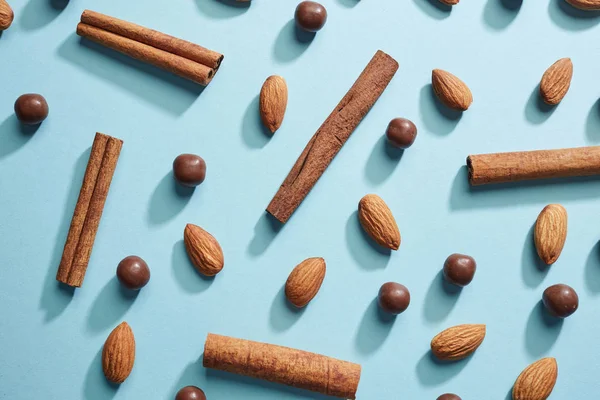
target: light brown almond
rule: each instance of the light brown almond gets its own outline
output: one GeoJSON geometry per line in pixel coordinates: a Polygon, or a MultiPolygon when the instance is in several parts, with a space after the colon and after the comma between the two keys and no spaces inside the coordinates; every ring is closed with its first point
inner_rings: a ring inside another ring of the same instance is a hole
{"type": "Polygon", "coordinates": [[[473,101],[472,93],[466,84],[456,76],[446,71],[438,69],[434,69],[432,73],[432,84],[434,92],[441,102],[450,108],[461,111],[465,111],[469,108],[473,101]]]}
{"type": "Polygon", "coordinates": [[[567,211],[561,204],[549,204],[540,213],[535,224],[534,235],[534,241],[537,252],[539,256],[546,264],[550,265],[557,261],[563,249],[566,240],[567,232],[567,211]]]}
{"type": "Polygon", "coordinates": [[[134,365],[135,357],[135,339],[131,328],[126,322],[122,322],[109,335],[105,342],[102,353],[102,365],[104,374],[109,381],[116,383],[121,383],[125,381],[130,374],[134,365]]]}
{"type": "Polygon", "coordinates": [[[570,87],[573,73],[573,65],[570,58],[562,58],[556,62],[546,70],[541,80],[540,87],[540,93],[544,102],[550,105],[556,105],[560,103],[567,93],[570,87]]]}
{"type": "Polygon", "coordinates": [[[456,5],[458,4],[460,0],[440,0],[441,3],[451,6],[456,5]]]}
{"type": "Polygon", "coordinates": [[[326,264],[324,258],[308,258],[296,266],[290,274],[286,282],[285,289],[285,295],[290,302],[297,307],[304,307],[315,297],[319,290],[325,277],[326,269],[326,264]]]}
{"type": "Polygon", "coordinates": [[[374,194],[367,194],[359,201],[358,214],[360,223],[365,231],[375,242],[384,247],[394,250],[398,250],[401,242],[401,238],[398,226],[391,211],[385,202],[378,196],[374,194]]]}
{"type": "Polygon", "coordinates": [[[518,377],[513,387],[512,396],[513,400],[546,400],[550,395],[556,383],[558,374],[558,367],[555,358],[543,358],[525,368],[518,377]]]}
{"type": "Polygon", "coordinates": [[[263,124],[269,129],[271,133],[275,133],[279,128],[283,121],[287,105],[288,97],[288,91],[286,82],[283,77],[274,75],[267,78],[262,87],[260,94],[260,114],[263,124]]]}
{"type": "Polygon", "coordinates": [[[449,328],[443,331],[434,337],[431,342],[431,349],[433,353],[438,359],[443,360],[452,361],[464,359],[476,350],[484,340],[486,332],[486,326],[483,324],[465,324],[449,328]]]}
{"type": "Polygon", "coordinates": [[[566,0],[567,2],[568,3],[577,8],[584,10],[600,10],[600,0],[566,0]]]}
{"type": "Polygon", "coordinates": [[[12,9],[8,3],[4,0],[0,0],[0,31],[6,30],[10,27],[12,23],[14,18],[14,14],[12,9]]]}
{"type": "Polygon", "coordinates": [[[187,252],[193,264],[199,272],[207,276],[213,276],[220,272],[224,265],[224,258],[222,250],[217,240],[208,232],[196,225],[191,224],[187,224],[184,233],[184,241],[187,252]]]}

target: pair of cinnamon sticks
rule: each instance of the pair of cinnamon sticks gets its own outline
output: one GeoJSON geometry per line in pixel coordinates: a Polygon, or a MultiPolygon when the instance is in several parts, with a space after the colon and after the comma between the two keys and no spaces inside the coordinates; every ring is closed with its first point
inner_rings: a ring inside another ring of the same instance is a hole
{"type": "Polygon", "coordinates": [[[224,56],[219,53],[190,42],[147,28],[90,10],[85,10],[77,27],[77,34],[81,36],[141,61],[148,63],[205,86],[209,84],[219,68],[224,56]]]}

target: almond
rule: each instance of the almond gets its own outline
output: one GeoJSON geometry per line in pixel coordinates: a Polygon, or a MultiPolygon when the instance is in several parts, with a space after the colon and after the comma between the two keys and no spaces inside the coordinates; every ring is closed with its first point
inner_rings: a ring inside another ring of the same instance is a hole
{"type": "Polygon", "coordinates": [[[452,361],[464,359],[476,350],[480,346],[484,339],[486,332],[486,326],[482,324],[466,324],[459,325],[446,329],[434,337],[431,342],[431,349],[433,353],[438,359],[452,361]]]}
{"type": "Polygon", "coordinates": [[[461,111],[465,111],[469,108],[473,101],[472,93],[466,84],[456,76],[446,71],[438,69],[434,69],[432,73],[432,84],[434,92],[441,102],[450,108],[461,111]]]}
{"type": "Polygon", "coordinates": [[[135,339],[131,328],[126,322],[122,322],[109,335],[104,345],[102,353],[102,365],[105,376],[110,381],[116,383],[121,383],[125,381],[130,374],[134,365],[135,357],[135,339]]]}
{"type": "Polygon", "coordinates": [[[549,204],[540,213],[535,224],[534,235],[534,240],[538,255],[548,265],[553,264],[559,257],[563,249],[566,240],[567,232],[567,211],[562,205],[556,204],[549,204]]]}
{"type": "Polygon", "coordinates": [[[365,231],[375,242],[384,247],[394,250],[398,250],[401,240],[399,229],[391,211],[385,202],[378,196],[374,194],[367,194],[359,201],[358,214],[360,223],[365,231]]]}
{"type": "Polygon", "coordinates": [[[184,231],[184,241],[187,252],[195,268],[201,273],[207,276],[213,276],[220,272],[224,265],[224,258],[222,250],[217,240],[208,232],[196,225],[191,224],[187,224],[184,231]]]}
{"type": "Polygon", "coordinates": [[[271,133],[275,133],[282,124],[287,105],[288,97],[288,91],[286,82],[283,77],[274,75],[267,78],[262,87],[260,94],[260,114],[263,124],[269,129],[271,133]]]}
{"type": "Polygon", "coordinates": [[[512,395],[512,400],[546,400],[550,395],[556,383],[558,372],[557,361],[553,358],[544,358],[530,365],[521,372],[514,385],[512,395]]]}
{"type": "Polygon", "coordinates": [[[326,269],[326,264],[324,258],[308,258],[296,266],[290,274],[286,282],[285,289],[285,294],[288,300],[295,306],[300,308],[305,306],[315,297],[319,290],[325,277],[326,269]]]}
{"type": "Polygon", "coordinates": [[[0,31],[6,30],[10,27],[12,23],[14,18],[14,14],[12,9],[8,3],[4,0],[0,0],[0,31]]]}
{"type": "Polygon", "coordinates": [[[457,5],[458,4],[460,0],[440,0],[441,3],[451,6],[453,5],[457,5]]]}
{"type": "Polygon", "coordinates": [[[600,0],[566,0],[568,3],[577,8],[584,10],[600,10],[600,0]]]}
{"type": "Polygon", "coordinates": [[[569,90],[573,73],[573,65],[570,58],[562,58],[556,62],[546,70],[541,80],[540,87],[540,93],[544,102],[550,105],[556,105],[560,103],[569,90]]]}

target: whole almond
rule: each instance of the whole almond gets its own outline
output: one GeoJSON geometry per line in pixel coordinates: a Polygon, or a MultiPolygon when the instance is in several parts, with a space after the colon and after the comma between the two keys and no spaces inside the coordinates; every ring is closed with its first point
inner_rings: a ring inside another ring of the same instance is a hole
{"type": "Polygon", "coordinates": [[[458,4],[460,0],[440,0],[441,3],[451,6],[453,5],[457,5],[458,4]]]}
{"type": "Polygon", "coordinates": [[[540,87],[540,93],[544,102],[550,105],[556,105],[560,103],[569,90],[573,73],[573,65],[570,58],[562,58],[556,62],[546,70],[541,80],[540,87]]]}
{"type": "Polygon", "coordinates": [[[308,258],[295,267],[290,274],[286,282],[285,289],[285,294],[288,300],[295,306],[300,308],[305,306],[315,297],[319,290],[325,277],[326,269],[326,264],[324,258],[308,258]]]}
{"type": "Polygon", "coordinates": [[[367,194],[359,201],[358,212],[359,220],[364,230],[375,242],[384,247],[394,250],[398,250],[401,242],[400,232],[394,217],[391,211],[385,202],[378,196],[374,194],[367,194]]]}
{"type": "Polygon", "coordinates": [[[432,73],[432,84],[434,92],[441,102],[450,108],[461,111],[465,111],[469,108],[473,101],[472,93],[466,84],[456,76],[446,71],[438,69],[434,69],[432,73]]]}
{"type": "Polygon", "coordinates": [[[0,31],[6,30],[10,27],[12,23],[14,18],[14,14],[12,9],[8,3],[4,0],[0,0],[0,31]]]}
{"type": "Polygon", "coordinates": [[[584,10],[600,10],[600,0],[566,0],[567,2],[568,3],[577,8],[584,10]]]}
{"type": "Polygon", "coordinates": [[[287,105],[288,97],[288,91],[286,82],[283,77],[274,75],[267,78],[262,87],[260,94],[260,114],[263,124],[269,129],[271,133],[275,133],[279,128],[283,121],[287,105]]]}
{"type": "Polygon", "coordinates": [[[191,224],[187,224],[184,231],[184,241],[187,252],[195,268],[201,273],[207,276],[213,276],[220,272],[224,265],[224,258],[222,250],[217,240],[208,232],[196,225],[191,224]]]}
{"type": "Polygon", "coordinates": [[[512,395],[512,400],[546,400],[550,395],[556,383],[558,374],[558,367],[555,358],[544,358],[530,365],[521,372],[514,385],[512,395]]]}
{"type": "Polygon", "coordinates": [[[102,365],[104,374],[109,381],[116,383],[121,383],[125,381],[130,374],[134,365],[135,357],[135,339],[131,328],[126,322],[122,322],[109,335],[105,342],[102,353],[102,365]]]}
{"type": "Polygon", "coordinates": [[[540,258],[548,265],[553,264],[559,257],[563,249],[566,240],[567,232],[567,211],[562,205],[556,204],[549,204],[540,213],[535,224],[534,235],[534,241],[537,252],[540,258]]]}
{"type": "Polygon", "coordinates": [[[434,337],[431,342],[431,349],[433,353],[439,360],[452,361],[464,359],[476,350],[484,340],[486,332],[486,326],[483,324],[466,324],[459,325],[446,329],[434,337]]]}

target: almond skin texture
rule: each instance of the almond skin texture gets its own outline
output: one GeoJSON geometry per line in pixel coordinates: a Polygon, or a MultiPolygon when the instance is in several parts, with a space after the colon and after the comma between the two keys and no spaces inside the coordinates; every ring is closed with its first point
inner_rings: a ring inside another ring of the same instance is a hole
{"type": "Polygon", "coordinates": [[[359,203],[358,212],[359,220],[364,230],[375,242],[384,247],[393,250],[398,250],[401,242],[401,238],[398,226],[391,211],[385,202],[378,196],[374,194],[368,194],[361,199],[359,203]]]}
{"type": "Polygon", "coordinates": [[[126,322],[122,322],[109,335],[104,345],[102,353],[102,365],[105,377],[111,382],[120,384],[125,381],[130,374],[134,365],[135,357],[135,339],[131,328],[126,322]]]}
{"type": "Polygon", "coordinates": [[[467,85],[461,80],[452,74],[443,70],[438,69],[434,69],[432,73],[432,84],[434,92],[441,102],[448,107],[460,111],[465,111],[469,108],[473,101],[473,97],[471,92],[467,85]]]}
{"type": "Polygon", "coordinates": [[[567,2],[568,3],[577,8],[584,10],[600,10],[600,0],[566,0],[567,2]]]}
{"type": "Polygon", "coordinates": [[[466,324],[459,325],[446,329],[434,337],[431,342],[431,349],[434,355],[439,359],[445,361],[452,361],[464,359],[476,350],[484,340],[486,332],[486,326],[482,324],[466,324]]]}
{"type": "Polygon", "coordinates": [[[514,385],[512,395],[512,400],[546,400],[550,395],[555,385],[558,374],[558,367],[555,358],[544,358],[530,365],[521,372],[514,385]]]}
{"type": "Polygon", "coordinates": [[[196,225],[191,224],[187,224],[184,233],[184,241],[187,252],[193,264],[198,271],[204,275],[209,276],[213,276],[220,272],[224,265],[224,258],[222,250],[217,240],[208,232],[196,225]]]}
{"type": "Polygon", "coordinates": [[[550,105],[556,105],[560,103],[569,90],[573,73],[573,65],[571,59],[567,58],[563,58],[556,62],[546,70],[541,80],[540,87],[540,93],[544,102],[550,105]]]}
{"type": "Polygon", "coordinates": [[[268,128],[271,133],[275,133],[279,128],[283,121],[287,105],[288,97],[288,91],[286,81],[280,76],[274,75],[267,78],[262,87],[260,94],[260,114],[263,124],[268,128]]]}
{"type": "Polygon", "coordinates": [[[295,306],[300,308],[305,306],[315,297],[319,290],[325,277],[326,269],[326,264],[324,258],[308,258],[296,266],[290,274],[286,282],[285,289],[285,294],[288,300],[295,306]]]}
{"type": "Polygon", "coordinates": [[[8,3],[4,0],[0,0],[0,31],[6,30],[10,27],[12,23],[14,18],[14,14],[12,9],[8,3]]]}
{"type": "Polygon", "coordinates": [[[534,241],[537,252],[540,258],[548,265],[552,264],[557,261],[563,249],[566,240],[567,232],[567,211],[562,205],[556,204],[549,204],[542,210],[537,219],[534,232],[534,241]]]}

